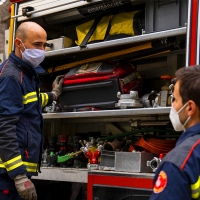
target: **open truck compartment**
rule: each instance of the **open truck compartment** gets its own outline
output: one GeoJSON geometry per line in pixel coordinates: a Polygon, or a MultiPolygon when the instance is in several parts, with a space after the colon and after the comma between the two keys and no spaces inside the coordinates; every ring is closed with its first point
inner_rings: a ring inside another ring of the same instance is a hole
{"type": "Polygon", "coordinates": [[[160,152],[153,152],[141,146],[136,145],[141,138],[147,141],[152,139],[164,141],[164,144],[172,141],[168,150],[172,148],[180,133],[174,131],[169,119],[169,113],[171,105],[171,92],[169,88],[170,82],[174,75],[175,71],[187,63],[187,30],[189,1],[185,0],[168,1],[164,0],[94,0],[90,1],[72,0],[35,0],[15,3],[15,12],[12,18],[14,22],[13,37],[19,24],[25,21],[33,21],[39,23],[47,32],[47,40],[46,57],[41,65],[46,71],[40,75],[41,83],[41,91],[50,91],[52,82],[57,75],[64,74],[66,78],[72,71],[74,76],[63,85],[63,93],[58,101],[44,109],[43,113],[44,121],[44,150],[41,173],[35,180],[69,182],[73,183],[71,187],[78,190],[72,190],[71,197],[75,196],[79,199],[122,199],[124,193],[128,196],[144,199],[148,199],[151,193],[153,176],[156,168],[159,163],[159,155],[166,151],[161,148],[160,152]],[[131,65],[137,74],[128,73],[120,77],[114,77],[109,74],[107,79],[102,79],[108,74],[103,74],[107,68],[100,69],[101,63],[107,63],[120,66],[131,65]],[[69,160],[69,153],[79,152],[82,146],[86,147],[93,155],[101,144],[104,150],[101,155],[95,158],[97,163],[91,163],[89,158],[83,152],[76,154],[69,160]],[[85,75],[90,82],[80,82],[85,75]],[[120,80],[127,84],[123,91],[120,80]],[[86,36],[88,37],[85,44],[81,44],[86,36]],[[145,157],[149,152],[152,157],[145,157]],[[119,183],[123,178],[123,184],[119,183]],[[87,190],[83,185],[87,185],[87,190]]]}

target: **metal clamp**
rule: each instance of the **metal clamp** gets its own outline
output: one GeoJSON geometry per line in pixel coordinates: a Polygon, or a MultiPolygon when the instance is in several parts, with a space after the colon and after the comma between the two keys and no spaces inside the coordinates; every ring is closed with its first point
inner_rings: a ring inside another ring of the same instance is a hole
{"type": "Polygon", "coordinates": [[[52,48],[54,45],[53,43],[46,43],[46,47],[52,48]]]}
{"type": "Polygon", "coordinates": [[[161,160],[160,158],[154,157],[152,160],[148,161],[147,162],[147,166],[151,167],[151,168],[154,173],[157,169],[159,164],[160,164],[161,160]]]}
{"type": "Polygon", "coordinates": [[[52,113],[56,111],[56,101],[53,101],[51,106],[46,107],[45,106],[44,111],[48,113],[52,113]]]}
{"type": "Polygon", "coordinates": [[[22,16],[26,17],[24,16],[29,17],[32,15],[29,13],[28,12],[34,11],[34,8],[29,6],[28,7],[22,8],[22,16]]]}

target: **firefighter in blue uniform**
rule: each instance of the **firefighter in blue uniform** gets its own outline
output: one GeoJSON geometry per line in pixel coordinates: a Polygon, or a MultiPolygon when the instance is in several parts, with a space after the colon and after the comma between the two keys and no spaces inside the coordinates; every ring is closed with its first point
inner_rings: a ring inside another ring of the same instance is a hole
{"type": "Polygon", "coordinates": [[[174,86],[173,95],[173,101],[170,113],[170,119],[175,130],[182,133],[179,138],[174,149],[167,154],[163,159],[156,171],[153,184],[153,191],[150,200],[191,200],[200,199],[200,66],[192,66],[190,67],[185,67],[177,70],[176,74],[176,82],[174,86]]]}
{"type": "Polygon", "coordinates": [[[19,200],[23,199],[30,200],[37,200],[37,194],[34,185],[31,181],[31,176],[37,176],[40,171],[40,167],[42,150],[42,128],[43,124],[42,107],[51,103],[58,98],[62,91],[63,75],[57,76],[52,85],[53,88],[51,92],[44,93],[40,93],[38,73],[44,72],[44,71],[39,64],[45,59],[45,53],[44,49],[46,44],[47,35],[44,29],[36,23],[32,22],[23,22],[18,28],[16,32],[16,37],[14,42],[15,46],[15,51],[10,54],[9,58],[0,65],[0,126],[0,200],[19,200]]]}

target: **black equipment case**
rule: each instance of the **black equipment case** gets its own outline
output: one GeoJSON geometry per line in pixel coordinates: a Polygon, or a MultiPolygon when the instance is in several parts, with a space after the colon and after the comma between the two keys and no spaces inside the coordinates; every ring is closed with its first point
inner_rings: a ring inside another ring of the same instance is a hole
{"type": "Polygon", "coordinates": [[[114,109],[115,105],[118,101],[117,92],[121,92],[123,94],[129,94],[130,90],[137,90],[140,97],[141,93],[141,85],[142,81],[141,78],[136,70],[136,67],[130,64],[122,64],[114,63],[116,64],[104,63],[92,63],[73,68],[65,75],[64,80],[63,87],[63,91],[59,99],[59,101],[63,111],[74,111],[89,110],[93,110],[114,109]]]}

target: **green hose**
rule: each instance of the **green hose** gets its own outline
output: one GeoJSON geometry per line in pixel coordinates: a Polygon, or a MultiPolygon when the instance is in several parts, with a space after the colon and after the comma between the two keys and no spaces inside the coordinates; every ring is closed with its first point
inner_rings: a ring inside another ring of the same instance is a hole
{"type": "Polygon", "coordinates": [[[117,138],[126,136],[139,133],[150,132],[161,132],[173,134],[177,134],[177,132],[173,130],[164,129],[160,129],[151,128],[147,129],[143,129],[131,131],[119,134],[114,135],[101,138],[99,139],[103,141],[106,140],[108,140],[117,138]]]}

